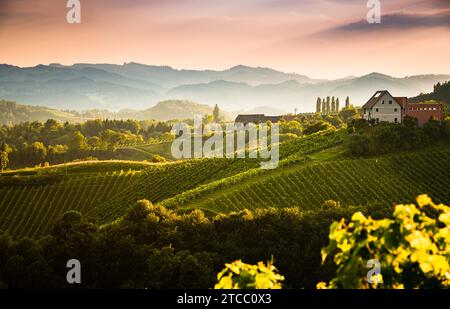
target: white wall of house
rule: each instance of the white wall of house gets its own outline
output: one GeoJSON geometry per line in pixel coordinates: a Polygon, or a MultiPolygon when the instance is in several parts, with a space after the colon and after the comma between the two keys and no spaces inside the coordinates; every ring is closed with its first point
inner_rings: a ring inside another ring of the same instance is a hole
{"type": "Polygon", "coordinates": [[[389,94],[387,93],[382,95],[378,98],[378,102],[370,109],[366,109],[365,113],[363,114],[363,118],[368,120],[373,119],[380,122],[384,121],[394,123],[401,123],[402,119],[402,114],[401,105],[397,103],[397,101],[389,94]]]}

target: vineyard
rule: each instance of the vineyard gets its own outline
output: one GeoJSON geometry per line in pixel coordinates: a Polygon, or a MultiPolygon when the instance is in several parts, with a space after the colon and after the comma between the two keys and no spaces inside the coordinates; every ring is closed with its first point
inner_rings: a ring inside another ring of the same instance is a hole
{"type": "Polygon", "coordinates": [[[10,234],[20,236],[37,236],[47,233],[54,222],[65,212],[69,210],[77,210],[103,222],[115,219],[120,216],[137,200],[144,198],[156,202],[181,193],[203,183],[231,175],[258,166],[259,162],[255,160],[202,159],[163,164],[152,164],[138,165],[139,169],[117,170],[99,174],[98,169],[107,163],[101,162],[99,166],[93,165],[76,165],[64,168],[43,169],[18,171],[2,177],[0,191],[0,229],[8,230],[10,234]]]}
{"type": "Polygon", "coordinates": [[[156,166],[142,171],[137,182],[118,193],[112,196],[87,213],[88,215],[96,218],[101,222],[108,222],[117,218],[124,214],[128,207],[136,201],[144,198],[156,203],[206,183],[245,171],[252,168],[259,166],[258,160],[238,160],[216,159],[199,159],[164,165],[156,166]]]}
{"type": "Polygon", "coordinates": [[[274,207],[290,207],[295,205],[303,209],[313,209],[319,207],[327,200],[336,200],[342,205],[366,205],[380,203],[387,200],[399,203],[412,202],[418,194],[426,192],[434,197],[437,202],[444,202],[450,200],[450,191],[448,185],[450,181],[450,150],[436,152],[424,152],[420,154],[398,155],[374,159],[343,160],[306,164],[292,167],[257,178],[250,183],[246,181],[233,183],[202,195],[198,194],[194,200],[178,198],[178,203],[172,203],[173,199],[161,202],[165,205],[173,207],[177,204],[177,209],[187,209],[198,208],[218,213],[247,209],[274,207]]]}
{"type": "MultiPolygon", "coordinates": [[[[222,159],[199,159],[163,164],[139,163],[131,161],[108,161],[72,163],[45,168],[26,169],[3,173],[0,182],[0,228],[15,236],[27,236],[34,237],[44,234],[50,230],[54,222],[67,210],[76,210],[104,223],[117,219],[137,200],[144,198],[156,203],[217,181],[253,170],[259,170],[260,162],[255,159],[236,160],[222,159]]],[[[281,146],[281,156],[292,161],[295,154],[299,156],[322,149],[339,142],[339,138],[334,135],[330,137],[318,135],[289,142],[281,146]]]]}
{"type": "Polygon", "coordinates": [[[131,184],[137,179],[134,175],[140,172],[120,172],[118,173],[110,173],[102,175],[73,178],[54,184],[32,186],[6,187],[0,189],[0,201],[1,209],[0,226],[4,229],[9,231],[12,235],[23,236],[34,236],[48,231],[54,221],[65,212],[69,210],[77,210],[81,212],[85,212],[94,207],[103,200],[107,198],[110,193],[119,190],[123,187],[131,184]]]}
{"type": "MultiPolygon", "coordinates": [[[[235,160],[214,158],[184,161],[168,165],[162,165],[144,170],[137,184],[129,187],[89,212],[88,214],[102,222],[108,222],[124,214],[128,207],[137,200],[145,198],[155,204],[167,199],[176,198],[187,194],[193,196],[192,192],[209,188],[217,183],[226,182],[229,178],[250,176],[265,171],[260,169],[260,162],[256,159],[243,159],[235,160]]],[[[280,146],[280,165],[297,164],[303,164],[305,155],[342,143],[339,135],[332,132],[323,133],[289,142],[280,146]]]]}
{"type": "Polygon", "coordinates": [[[448,201],[450,197],[448,185],[450,178],[450,150],[446,148],[432,152],[423,151],[412,154],[388,156],[370,159],[349,159],[345,154],[342,132],[323,132],[283,143],[280,147],[280,165],[276,170],[261,170],[259,159],[195,159],[158,164],[128,161],[92,161],[66,164],[43,168],[27,169],[2,173],[0,180],[0,230],[7,230],[11,235],[37,237],[50,231],[55,221],[69,210],[75,210],[100,223],[108,223],[121,217],[137,200],[144,199],[180,211],[200,208],[209,213],[223,213],[246,208],[251,209],[263,207],[287,207],[298,206],[303,209],[312,209],[321,206],[325,200],[336,200],[342,205],[352,205],[371,204],[384,201],[408,202],[420,193],[427,192],[437,201],[448,201]]]}

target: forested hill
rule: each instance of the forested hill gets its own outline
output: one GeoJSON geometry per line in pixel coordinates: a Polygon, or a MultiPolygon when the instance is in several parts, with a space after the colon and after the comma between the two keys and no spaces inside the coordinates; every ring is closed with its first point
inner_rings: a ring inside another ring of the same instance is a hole
{"type": "Polygon", "coordinates": [[[146,120],[150,119],[168,121],[166,120],[181,119],[192,119],[196,115],[211,115],[214,108],[208,105],[200,104],[191,101],[183,100],[167,100],[161,102],[150,108],[143,110],[123,110],[118,112],[118,117],[123,119],[146,120]]]}
{"type": "Polygon", "coordinates": [[[53,119],[62,122],[79,122],[83,120],[83,119],[80,115],[76,115],[72,113],[49,108],[41,106],[31,106],[18,104],[12,101],[0,100],[0,124],[12,124],[24,122],[30,122],[35,121],[44,122],[48,119],[53,119]]]}
{"type": "Polygon", "coordinates": [[[434,87],[434,88],[433,92],[425,94],[421,94],[415,97],[409,99],[410,102],[419,102],[430,101],[432,100],[440,102],[445,102],[448,106],[450,103],[450,81],[448,81],[441,84],[442,83],[437,83],[434,87]]]}
{"type": "MultiPolygon", "coordinates": [[[[107,110],[90,110],[82,111],[60,110],[42,106],[32,106],[19,104],[13,101],[0,100],[0,124],[17,124],[23,122],[31,122],[35,121],[44,122],[49,119],[53,119],[62,122],[82,122],[92,119],[121,119],[144,120],[160,120],[164,121],[168,120],[193,118],[194,115],[204,115],[212,113],[213,107],[208,105],[200,104],[191,101],[181,100],[168,100],[160,102],[157,105],[144,110],[124,110],[116,112],[112,112],[107,110]]],[[[224,112],[223,116],[228,118],[228,114],[224,112]]]]}

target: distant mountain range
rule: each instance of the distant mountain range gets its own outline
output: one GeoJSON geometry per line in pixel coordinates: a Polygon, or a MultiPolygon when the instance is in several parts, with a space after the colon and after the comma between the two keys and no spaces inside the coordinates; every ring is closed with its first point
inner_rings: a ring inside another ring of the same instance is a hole
{"type": "Polygon", "coordinates": [[[377,73],[373,73],[359,77],[350,77],[334,80],[313,79],[303,75],[292,73],[285,73],[268,68],[254,67],[239,65],[224,71],[206,70],[179,70],[166,66],[156,66],[133,63],[127,63],[122,65],[104,64],[77,64],[69,66],[54,64],[23,68],[5,64],[0,66],[0,99],[11,100],[28,104],[49,106],[53,108],[78,110],[95,109],[107,109],[113,111],[128,109],[140,110],[149,108],[164,100],[189,100],[212,106],[217,103],[222,109],[230,111],[255,109],[260,106],[265,106],[282,111],[293,111],[295,107],[300,112],[314,111],[317,97],[336,96],[341,98],[342,103],[347,95],[355,105],[362,105],[377,90],[386,89],[396,96],[413,96],[433,90],[433,85],[450,79],[450,75],[420,75],[401,78],[397,78],[377,73]]]}

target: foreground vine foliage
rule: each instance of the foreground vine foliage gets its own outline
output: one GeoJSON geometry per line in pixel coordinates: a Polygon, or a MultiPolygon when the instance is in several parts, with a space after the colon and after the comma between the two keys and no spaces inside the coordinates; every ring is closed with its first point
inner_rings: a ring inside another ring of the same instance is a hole
{"type": "Polygon", "coordinates": [[[284,277],[276,272],[277,270],[271,261],[266,265],[262,262],[260,262],[256,265],[252,265],[244,263],[240,260],[230,263],[225,264],[225,268],[218,274],[218,282],[215,286],[215,289],[281,289],[282,287],[281,282],[284,281],[284,277]]]}
{"type": "Polygon", "coordinates": [[[329,245],[321,250],[323,263],[329,255],[334,254],[334,261],[338,268],[335,277],[328,283],[320,282],[316,288],[450,288],[450,207],[442,204],[437,205],[426,195],[422,195],[417,198],[417,205],[396,205],[393,214],[393,219],[374,220],[370,217],[365,217],[360,211],[354,214],[348,225],[343,218],[340,222],[335,222],[330,226],[329,245]],[[380,274],[367,277],[368,270],[366,262],[374,258],[380,262],[380,274]]]}

